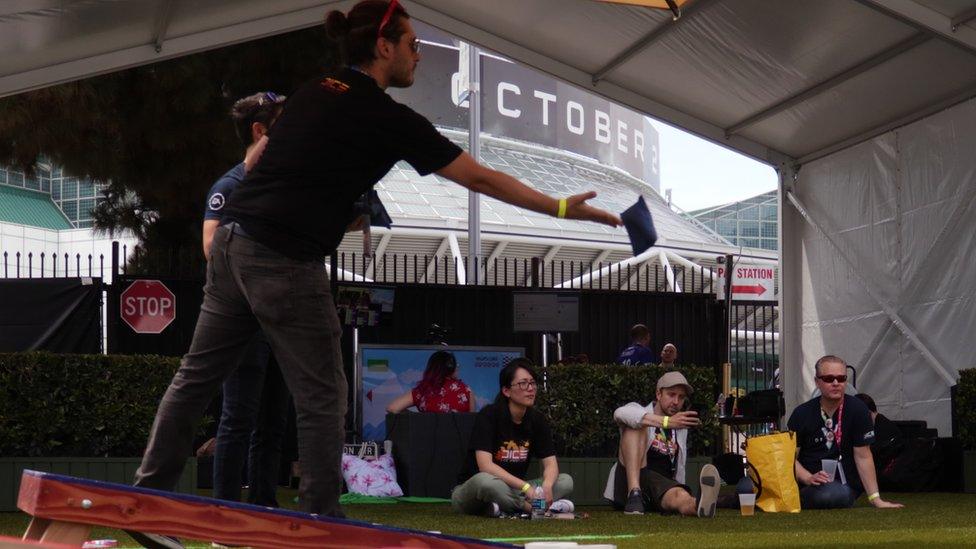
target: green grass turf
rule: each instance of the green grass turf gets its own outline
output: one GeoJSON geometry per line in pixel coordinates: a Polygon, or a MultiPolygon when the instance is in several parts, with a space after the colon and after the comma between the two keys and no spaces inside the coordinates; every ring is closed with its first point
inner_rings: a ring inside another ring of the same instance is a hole
{"type": "MultiPolygon", "coordinates": [[[[807,511],[797,514],[765,514],[760,512],[752,517],[742,517],[730,510],[719,510],[718,516],[713,520],[657,515],[629,516],[613,512],[606,507],[584,508],[591,515],[589,519],[570,521],[553,520],[530,521],[459,516],[452,513],[447,504],[350,505],[343,507],[350,518],[390,525],[489,539],[502,538],[517,543],[536,540],[551,540],[572,536],[589,536],[584,539],[574,539],[582,543],[615,543],[619,549],[632,549],[650,547],[676,547],[688,549],[711,547],[829,547],[863,545],[883,547],[950,546],[976,546],[976,494],[890,494],[885,497],[906,504],[906,508],[898,510],[877,510],[867,506],[863,498],[853,510],[807,511]]],[[[0,535],[20,536],[29,519],[18,513],[0,514],[0,535]]],[[[97,528],[91,537],[117,539],[121,546],[135,546],[121,531],[97,528]]],[[[281,493],[281,501],[290,501],[294,492],[281,493]]]]}

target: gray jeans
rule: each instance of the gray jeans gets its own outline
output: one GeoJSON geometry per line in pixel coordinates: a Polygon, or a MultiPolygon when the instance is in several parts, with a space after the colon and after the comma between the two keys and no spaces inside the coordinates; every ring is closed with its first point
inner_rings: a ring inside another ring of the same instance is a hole
{"type": "Polygon", "coordinates": [[[343,372],[340,342],[341,331],[323,262],[290,259],[225,226],[219,227],[214,236],[201,309],[191,345],[159,406],[143,460],[135,476],[136,486],[173,490],[187,458],[191,455],[195,426],[224,379],[239,365],[259,326],[267,337],[296,405],[299,459],[301,468],[300,505],[302,511],[329,515],[340,511],[338,500],[342,486],[341,461],[348,386],[343,372]]]}
{"type": "MultiPolygon", "coordinates": [[[[501,511],[511,513],[521,510],[522,503],[525,499],[525,495],[518,489],[512,488],[499,478],[489,473],[478,472],[462,484],[455,487],[451,494],[452,506],[456,512],[465,514],[480,515],[486,513],[489,504],[493,502],[498,504],[501,511]]],[[[568,497],[573,492],[573,479],[569,474],[561,473],[557,477],[552,490],[554,501],[568,497]]],[[[539,478],[526,481],[533,485],[541,485],[543,479],[539,478]]]]}

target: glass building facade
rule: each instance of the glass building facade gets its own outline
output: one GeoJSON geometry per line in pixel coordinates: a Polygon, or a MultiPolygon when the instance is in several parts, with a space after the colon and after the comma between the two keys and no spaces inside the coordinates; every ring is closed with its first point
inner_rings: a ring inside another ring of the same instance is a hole
{"type": "Polygon", "coordinates": [[[778,206],[777,191],[774,190],[745,200],[717,207],[688,212],[688,215],[705,225],[737,246],[778,251],[778,206]]]}
{"type": "Polygon", "coordinates": [[[0,184],[42,192],[49,194],[52,200],[68,219],[74,228],[89,228],[93,227],[92,212],[97,202],[102,196],[103,185],[88,179],[75,177],[65,173],[61,167],[52,165],[48,162],[42,161],[36,166],[34,175],[28,175],[17,169],[0,165],[0,184]]]}

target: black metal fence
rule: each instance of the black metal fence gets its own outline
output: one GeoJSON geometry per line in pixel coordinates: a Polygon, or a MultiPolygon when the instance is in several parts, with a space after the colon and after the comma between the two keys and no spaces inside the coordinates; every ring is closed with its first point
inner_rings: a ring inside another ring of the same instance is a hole
{"type": "MultiPolygon", "coordinates": [[[[334,283],[452,286],[488,286],[518,288],[551,288],[606,291],[608,296],[621,292],[712,294],[714,275],[708,267],[674,264],[666,266],[659,264],[624,265],[620,263],[561,260],[544,261],[540,258],[480,257],[473,268],[467,258],[428,255],[384,254],[378,256],[338,253],[326,259],[334,283]]],[[[113,313],[117,291],[112,291],[112,278],[118,278],[118,283],[128,282],[140,276],[180,281],[185,291],[202,285],[206,264],[198,250],[185,248],[147,254],[139,250],[132,254],[126,245],[114,242],[112,254],[66,254],[3,252],[2,278],[98,277],[106,281],[109,328],[118,324],[113,313]]],[[[728,357],[733,366],[733,386],[749,390],[778,385],[777,373],[779,348],[778,310],[774,302],[736,302],[732,303],[731,326],[728,357]]],[[[578,342],[579,351],[605,347],[616,335],[616,331],[601,336],[599,345],[595,340],[578,342]]],[[[108,349],[137,352],[143,345],[119,345],[109,341],[108,349]]],[[[180,345],[192,332],[192,325],[181,326],[180,345]]],[[[667,318],[652,321],[663,326],[667,318]]],[[[567,347],[576,347],[570,337],[567,347]]],[[[199,297],[194,296],[193,303],[198,304],[199,297]]]]}
{"type": "Polygon", "coordinates": [[[460,284],[546,288],[626,290],[631,291],[678,291],[686,293],[712,293],[712,270],[702,266],[671,265],[667,267],[657,264],[624,265],[620,263],[561,260],[544,261],[540,258],[497,258],[479,257],[473,269],[468,257],[461,257],[397,254],[383,254],[379,256],[340,253],[327,259],[335,282],[358,282],[432,284],[460,284]]]}
{"type": "Polygon", "coordinates": [[[12,253],[4,251],[2,255],[3,265],[3,278],[37,278],[104,277],[106,273],[106,258],[104,254],[68,254],[21,252],[12,253]]]}

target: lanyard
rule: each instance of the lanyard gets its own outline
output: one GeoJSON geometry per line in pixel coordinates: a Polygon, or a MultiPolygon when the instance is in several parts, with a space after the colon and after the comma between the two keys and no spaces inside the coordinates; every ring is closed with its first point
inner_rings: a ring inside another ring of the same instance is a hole
{"type": "Polygon", "coordinates": [[[821,407],[821,413],[825,426],[828,430],[827,434],[828,448],[831,443],[836,442],[838,449],[840,449],[842,438],[842,421],[844,404],[843,399],[837,412],[838,416],[836,425],[832,425],[832,420],[821,407]]]}

